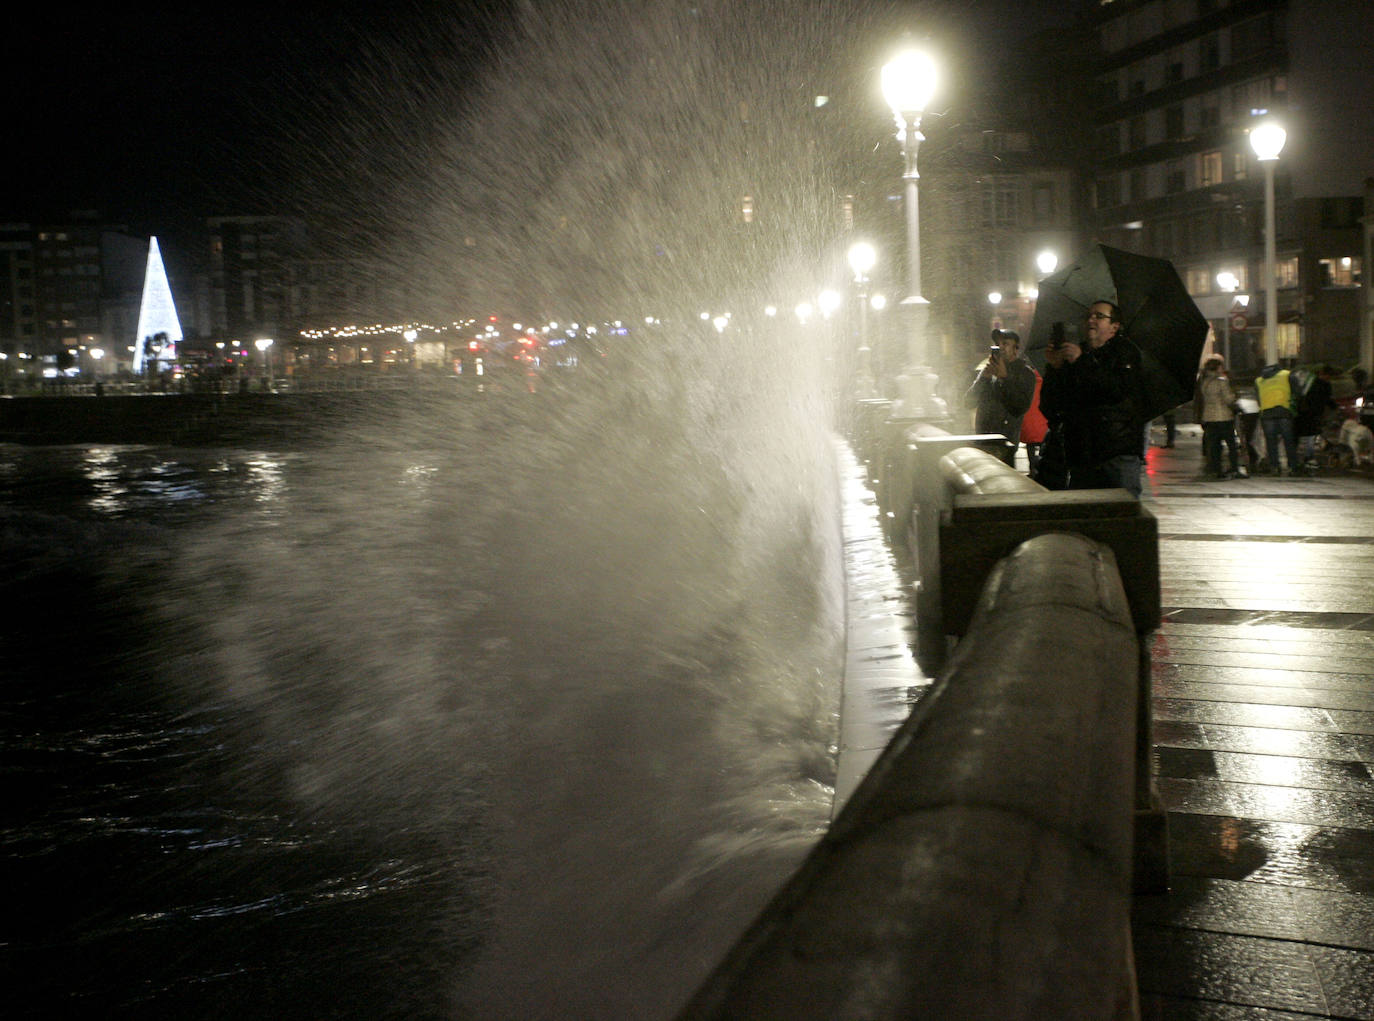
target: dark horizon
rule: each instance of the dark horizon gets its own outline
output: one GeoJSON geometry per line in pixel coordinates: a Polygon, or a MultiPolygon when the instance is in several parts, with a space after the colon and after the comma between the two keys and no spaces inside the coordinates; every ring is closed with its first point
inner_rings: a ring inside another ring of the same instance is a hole
{"type": "MultiPolygon", "coordinates": [[[[303,214],[327,223],[339,213],[376,204],[398,181],[397,141],[449,114],[471,85],[481,82],[481,66],[512,16],[514,0],[456,3],[404,0],[399,3],[237,5],[231,8],[128,8],[41,14],[23,37],[11,36],[0,69],[13,113],[14,158],[6,166],[0,213],[7,221],[62,222],[75,210],[96,210],[103,219],[142,234],[183,235],[201,231],[208,215],[303,214]]],[[[987,27],[991,52],[1049,18],[999,0],[984,0],[942,12],[946,18],[973,18],[987,27]]]]}

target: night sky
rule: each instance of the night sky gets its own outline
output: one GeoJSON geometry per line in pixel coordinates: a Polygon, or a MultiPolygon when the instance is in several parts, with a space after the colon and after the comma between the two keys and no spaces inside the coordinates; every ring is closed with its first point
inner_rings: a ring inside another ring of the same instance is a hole
{"type": "Polygon", "coordinates": [[[407,63],[460,69],[476,66],[505,5],[361,0],[335,4],[291,2],[277,3],[114,5],[74,13],[64,5],[51,5],[25,33],[8,33],[1,58],[11,133],[0,212],[9,219],[35,220],[86,207],[146,229],[160,229],[159,221],[185,222],[213,213],[256,213],[299,202],[311,169],[302,157],[341,132],[358,133],[349,111],[368,105],[358,86],[382,63],[393,71],[407,63]]]}
{"type": "MultiPolygon", "coordinates": [[[[24,31],[8,33],[0,49],[10,129],[0,197],[0,217],[26,221],[65,217],[73,209],[94,209],[137,232],[171,234],[192,229],[208,215],[295,212],[311,217],[378,199],[404,168],[405,139],[451,111],[480,75],[512,7],[529,0],[356,0],[344,4],[301,0],[204,5],[187,3],[40,7],[24,31]]],[[[989,26],[989,47],[995,49],[997,31],[1012,32],[1038,7],[999,0],[966,0],[946,6],[989,26]]]]}

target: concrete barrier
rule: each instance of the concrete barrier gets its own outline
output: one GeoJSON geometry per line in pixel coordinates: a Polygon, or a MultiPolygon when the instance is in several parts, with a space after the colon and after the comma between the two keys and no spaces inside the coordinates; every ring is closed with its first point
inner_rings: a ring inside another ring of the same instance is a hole
{"type": "Polygon", "coordinates": [[[1168,888],[1167,816],[1152,777],[1152,669],[1147,636],[1158,628],[1161,616],[1157,521],[1146,507],[1124,490],[1048,491],[985,452],[965,447],[945,453],[938,465],[945,495],[937,534],[922,561],[932,573],[931,587],[939,593],[938,611],[933,608],[920,624],[932,633],[919,642],[923,648],[943,649],[948,637],[964,635],[985,579],[996,563],[1019,543],[1050,531],[1070,532],[1102,542],[1113,551],[1139,640],[1140,654],[1137,669],[1134,886],[1137,892],[1160,892],[1168,888]]]}
{"type": "Polygon", "coordinates": [[[993,569],[967,632],[935,690],[922,701],[838,815],[830,831],[685,1009],[682,1018],[876,1019],[920,1017],[973,1019],[1116,1018],[1137,1016],[1129,928],[1138,639],[1111,549],[1080,536],[1050,532],[1023,543],[993,569]]]}
{"type": "Polygon", "coordinates": [[[915,569],[915,601],[918,626],[916,657],[928,674],[938,673],[949,650],[939,628],[919,627],[923,622],[940,620],[942,616],[938,553],[938,532],[941,514],[949,507],[953,494],[938,468],[942,458],[957,451],[972,451],[999,465],[1010,475],[1021,477],[1028,485],[1035,485],[992,455],[1005,451],[1008,441],[999,434],[951,435],[934,426],[924,425],[906,429],[902,443],[902,455],[892,467],[892,480],[886,494],[880,492],[880,507],[888,516],[891,540],[906,547],[915,569]],[[882,504],[885,494],[890,503],[882,504]]]}

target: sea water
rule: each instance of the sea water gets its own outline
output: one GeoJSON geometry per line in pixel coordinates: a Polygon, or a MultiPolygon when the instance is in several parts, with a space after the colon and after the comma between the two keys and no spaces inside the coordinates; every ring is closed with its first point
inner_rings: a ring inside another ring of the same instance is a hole
{"type": "Polygon", "coordinates": [[[5,884],[11,895],[0,956],[19,1017],[670,1017],[818,837],[830,811],[841,632],[834,469],[821,432],[768,433],[743,414],[728,425],[690,395],[673,413],[628,399],[608,418],[587,415],[586,397],[511,393],[478,401],[469,393],[411,419],[366,423],[334,442],[294,448],[0,447],[0,542],[3,546],[3,734],[5,884]]]}

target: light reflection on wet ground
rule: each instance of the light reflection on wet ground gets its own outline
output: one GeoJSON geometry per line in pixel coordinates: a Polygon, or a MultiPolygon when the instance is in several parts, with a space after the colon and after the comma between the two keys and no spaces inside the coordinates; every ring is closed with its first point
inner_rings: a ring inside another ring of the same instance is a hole
{"type": "Polygon", "coordinates": [[[1167,896],[1138,896],[1133,922],[1144,1018],[1374,1017],[1374,566],[1374,479],[1369,475],[1202,481],[1200,439],[1185,426],[1175,448],[1150,451],[1146,501],[1159,521],[1164,623],[1154,638],[1155,762],[1161,795],[1170,813],[1171,890],[1167,896]]]}

